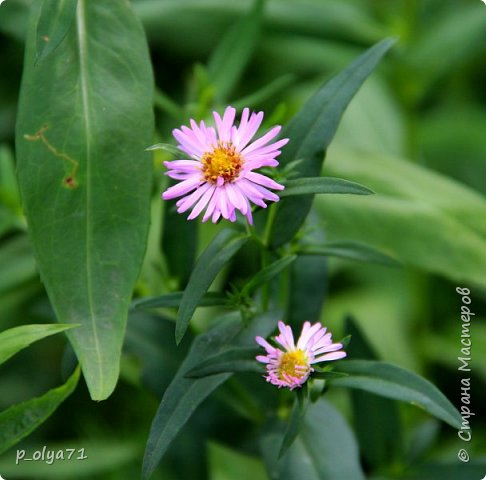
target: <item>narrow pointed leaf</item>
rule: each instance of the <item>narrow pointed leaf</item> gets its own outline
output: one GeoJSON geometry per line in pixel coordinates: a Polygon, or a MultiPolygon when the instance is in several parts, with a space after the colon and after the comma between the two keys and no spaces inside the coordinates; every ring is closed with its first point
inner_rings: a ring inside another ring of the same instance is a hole
{"type": "Polygon", "coordinates": [[[44,422],[75,389],[80,375],[79,366],[65,384],[49,391],[41,397],[35,398],[15,405],[0,413],[0,454],[4,452],[29,434],[44,422]]]}
{"type": "Polygon", "coordinates": [[[373,188],[378,194],[364,198],[353,196],[335,196],[332,202],[319,196],[315,200],[315,208],[326,222],[330,241],[350,240],[368,244],[382,251],[389,252],[404,264],[447,277],[457,284],[473,283],[486,288],[486,198],[478,192],[457,181],[405,159],[373,153],[357,152],[349,148],[336,147],[326,169],[329,174],[354,179],[373,188]]]}
{"type": "Polygon", "coordinates": [[[311,177],[309,178],[300,178],[287,181],[285,185],[285,189],[278,193],[280,197],[285,197],[298,195],[319,194],[348,194],[367,195],[375,193],[368,188],[357,183],[338,178],[328,177],[311,177]]]}
{"type": "Polygon", "coordinates": [[[146,148],[147,151],[150,151],[161,150],[171,154],[175,156],[180,156],[183,152],[181,151],[175,146],[171,144],[165,143],[157,143],[146,148]]]}
{"type": "MultiPolygon", "coordinates": [[[[298,168],[300,177],[311,177],[320,175],[324,154],[336,131],[343,113],[349,103],[362,84],[373,70],[393,43],[394,39],[386,39],[368,50],[343,71],[328,82],[308,101],[283,132],[281,137],[293,139],[283,150],[280,161],[283,166],[297,159],[303,159],[298,168]]],[[[295,199],[286,199],[279,207],[272,231],[272,246],[278,247],[291,239],[302,225],[310,209],[312,202],[312,196],[295,199]]]]}
{"type": "Polygon", "coordinates": [[[447,398],[430,382],[414,373],[388,363],[369,360],[349,360],[340,364],[338,369],[349,376],[332,380],[332,385],[364,390],[379,395],[413,404],[421,408],[455,428],[461,429],[462,419],[460,414],[447,398]]]}
{"type": "Polygon", "coordinates": [[[197,365],[206,357],[212,354],[236,336],[241,327],[238,315],[232,314],[229,320],[222,323],[208,332],[196,338],[187,357],[182,364],[178,372],[165,392],[151,427],[143,462],[143,478],[147,479],[153,472],[172,441],[196,409],[210,393],[229,378],[231,374],[221,374],[199,379],[192,379],[186,378],[187,371],[197,365]]]}
{"type": "Polygon", "coordinates": [[[37,46],[36,58],[37,62],[41,61],[54,51],[58,45],[62,42],[75,18],[76,9],[78,0],[43,0],[39,20],[37,25],[36,38],[36,48],[37,46]]]}
{"type": "Polygon", "coordinates": [[[287,427],[283,438],[279,452],[278,457],[280,459],[285,455],[296,439],[300,431],[304,419],[308,404],[308,392],[307,385],[304,385],[304,387],[296,392],[296,398],[289,418],[287,423],[287,427]]]}
{"type": "Polygon", "coordinates": [[[295,76],[291,74],[287,74],[278,78],[254,92],[242,98],[236,100],[232,102],[233,106],[238,110],[242,109],[249,106],[256,106],[274,97],[275,97],[295,82],[295,76]]]}
{"type": "Polygon", "coordinates": [[[236,85],[247,64],[249,61],[257,44],[261,28],[263,4],[263,0],[255,0],[254,5],[248,14],[226,33],[221,42],[214,51],[208,63],[208,73],[210,81],[214,86],[217,97],[221,100],[226,99],[236,85]]]}
{"type": "Polygon", "coordinates": [[[211,356],[191,370],[187,372],[186,376],[192,378],[198,378],[221,373],[248,372],[265,372],[261,364],[256,361],[255,357],[260,353],[260,349],[251,347],[247,348],[234,348],[223,351],[219,354],[211,356]]]}
{"type": "Polygon", "coordinates": [[[27,347],[31,344],[48,336],[53,335],[74,327],[76,325],[48,324],[35,324],[31,325],[25,325],[18,327],[11,328],[0,333],[0,365],[18,352],[27,347]]]}
{"type": "Polygon", "coordinates": [[[365,476],[362,470],[359,460],[359,452],[352,431],[340,413],[329,403],[322,398],[315,403],[309,406],[301,427],[299,435],[283,458],[278,459],[278,455],[281,435],[272,433],[262,439],[262,451],[269,476],[272,480],[334,480],[338,479],[355,480],[365,480],[365,476]]]}
{"type": "Polygon", "coordinates": [[[176,283],[178,289],[182,289],[187,283],[195,263],[198,243],[198,223],[187,221],[185,216],[178,213],[172,204],[168,202],[164,202],[162,207],[163,211],[162,237],[160,242],[160,246],[164,256],[168,271],[172,281],[176,283]],[[177,232],[176,236],[173,232],[177,232]]]}
{"type": "Polygon", "coordinates": [[[217,275],[226,264],[232,257],[248,240],[248,236],[239,233],[233,230],[227,229],[220,232],[200,256],[197,261],[186,288],[184,292],[178,313],[176,328],[176,342],[179,343],[182,339],[188,327],[191,318],[200,300],[206,292],[217,275]]]}
{"type": "Polygon", "coordinates": [[[241,295],[250,295],[257,289],[264,284],[267,283],[293,263],[297,257],[296,255],[290,255],[277,260],[260,271],[252,278],[245,284],[241,290],[241,295]]]}
{"type": "Polygon", "coordinates": [[[321,246],[305,245],[299,252],[300,255],[313,255],[332,256],[355,260],[372,263],[394,266],[401,264],[396,259],[370,246],[358,242],[344,241],[342,242],[337,242],[327,243],[321,246]]]}
{"type": "Polygon", "coordinates": [[[220,319],[218,325],[195,339],[187,356],[173,380],[165,392],[153,422],[146,448],[143,465],[142,478],[146,479],[152,474],[171,443],[199,405],[217,388],[230,377],[232,373],[224,373],[203,378],[188,378],[187,373],[202,363],[208,358],[231,346],[247,347],[253,344],[256,335],[267,336],[275,327],[277,320],[281,316],[281,311],[272,311],[254,318],[251,324],[246,327],[242,327],[239,313],[231,313],[220,319]]]}
{"type": "MultiPolygon", "coordinates": [[[[350,393],[356,435],[360,446],[360,453],[366,463],[375,468],[387,466],[399,461],[403,461],[403,453],[404,447],[402,427],[398,403],[394,400],[373,394],[363,390],[353,389],[350,393]]],[[[347,317],[345,331],[351,335],[352,340],[346,350],[349,357],[354,359],[377,360],[377,355],[353,318],[347,317]]]]}
{"type": "Polygon", "coordinates": [[[18,173],[24,209],[29,225],[29,231],[41,275],[59,322],[81,324],[81,328],[72,330],[68,334],[79,360],[92,398],[98,400],[108,398],[118,379],[120,356],[130,298],[143,258],[148,228],[152,168],[149,154],[143,151],[152,139],[153,126],[152,103],[153,82],[149,55],[143,30],[127,2],[78,0],[76,16],[64,39],[51,54],[35,66],[36,4],[34,6],[26,51],[16,130],[18,173]]]}
{"type": "MultiPolygon", "coordinates": [[[[183,298],[184,292],[174,292],[156,297],[146,298],[135,301],[132,306],[136,309],[165,308],[179,307],[183,298]]],[[[206,292],[200,299],[197,305],[198,307],[205,306],[216,306],[228,304],[228,297],[224,294],[217,292],[206,292]]]]}

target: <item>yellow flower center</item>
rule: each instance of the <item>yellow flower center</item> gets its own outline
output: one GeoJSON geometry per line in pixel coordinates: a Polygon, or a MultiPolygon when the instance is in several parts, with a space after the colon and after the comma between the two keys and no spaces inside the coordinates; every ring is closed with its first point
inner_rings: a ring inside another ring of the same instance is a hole
{"type": "Polygon", "coordinates": [[[292,377],[301,378],[305,376],[309,370],[309,366],[307,357],[304,351],[300,350],[294,350],[296,351],[287,352],[283,355],[280,362],[278,375],[281,380],[285,380],[284,375],[288,375],[292,377]]]}
{"type": "Polygon", "coordinates": [[[213,184],[217,183],[218,178],[221,177],[226,182],[233,182],[241,172],[243,163],[240,154],[235,150],[235,146],[229,142],[228,143],[218,142],[218,146],[214,148],[211,152],[204,153],[201,160],[203,166],[202,169],[205,181],[213,184]]]}

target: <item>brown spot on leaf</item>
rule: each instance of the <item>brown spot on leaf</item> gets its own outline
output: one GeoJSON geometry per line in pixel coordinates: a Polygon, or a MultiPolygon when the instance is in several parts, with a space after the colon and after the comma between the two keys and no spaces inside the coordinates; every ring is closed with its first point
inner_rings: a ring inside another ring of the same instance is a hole
{"type": "Polygon", "coordinates": [[[64,185],[65,187],[70,189],[74,189],[78,187],[78,185],[75,179],[71,176],[67,176],[64,180],[64,185]]]}

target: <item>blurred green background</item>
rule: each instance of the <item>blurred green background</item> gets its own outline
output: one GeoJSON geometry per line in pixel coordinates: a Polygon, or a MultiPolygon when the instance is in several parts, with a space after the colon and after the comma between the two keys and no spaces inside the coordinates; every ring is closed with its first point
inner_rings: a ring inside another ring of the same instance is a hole
{"type": "MultiPolygon", "coordinates": [[[[472,459],[485,459],[486,431],[484,426],[486,369],[486,90],[486,6],[478,0],[267,0],[261,31],[255,30],[251,49],[234,61],[248,60],[235,89],[223,96],[211,86],[211,55],[223,36],[253,5],[250,0],[134,0],[133,6],[146,29],[158,91],[155,101],[158,137],[168,142],[171,130],[192,116],[202,116],[226,103],[265,110],[270,123],[286,123],[321,83],[340,70],[367,47],[387,36],[398,36],[398,42],[350,105],[327,156],[323,173],[360,182],[376,191],[374,198],[341,198],[325,196],[316,200],[314,221],[330,240],[356,240],[370,244],[398,258],[404,267],[395,269],[334,259],[330,263],[327,295],[321,320],[338,334],[343,333],[343,318],[351,313],[380,357],[420,373],[437,385],[455,405],[460,405],[460,376],[457,371],[461,329],[458,287],[470,287],[474,317],[472,331],[473,439],[468,447],[472,459]]],[[[174,374],[188,344],[178,349],[173,344],[173,326],[148,313],[130,317],[121,380],[114,396],[101,404],[92,403],[83,386],[40,428],[19,447],[32,450],[41,446],[85,447],[90,460],[53,466],[37,464],[14,465],[15,447],[0,459],[0,473],[8,478],[137,478],[149,427],[162,392],[174,374]]],[[[0,292],[0,329],[29,323],[54,321],[29,245],[15,177],[14,130],[29,0],[7,0],[0,8],[0,292]]],[[[229,479],[266,478],[262,464],[222,444],[252,451],[249,428],[237,408],[226,405],[224,388],[201,408],[171,448],[156,479],[229,479]]],[[[61,382],[60,366],[73,361],[62,337],[52,337],[30,347],[0,368],[0,409],[40,394],[61,382]]],[[[383,472],[369,472],[377,478],[435,478],[406,476],[408,460],[453,462],[462,443],[452,429],[407,406],[399,407],[405,426],[406,456],[383,472]]],[[[176,289],[182,280],[170,277],[160,251],[162,159],[156,156],[152,229],[147,256],[137,289],[137,295],[154,295],[176,289]]],[[[338,391],[330,396],[348,417],[350,409],[347,398],[338,391]]],[[[200,228],[199,249],[214,234],[211,225],[200,228]]],[[[457,471],[449,470],[439,478],[463,478],[457,471]]],[[[215,313],[208,309],[198,315],[201,322],[215,313]]]]}

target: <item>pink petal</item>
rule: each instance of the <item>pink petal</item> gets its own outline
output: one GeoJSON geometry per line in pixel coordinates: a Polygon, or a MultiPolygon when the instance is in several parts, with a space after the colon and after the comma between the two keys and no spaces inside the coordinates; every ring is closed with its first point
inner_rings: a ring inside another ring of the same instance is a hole
{"type": "Polygon", "coordinates": [[[178,170],[182,172],[200,172],[202,166],[200,162],[195,160],[176,160],[172,161],[163,161],[164,165],[169,169],[178,170]]]}
{"type": "Polygon", "coordinates": [[[230,106],[228,106],[225,110],[222,120],[220,116],[217,112],[212,112],[216,123],[219,139],[224,142],[227,142],[231,140],[231,128],[233,124],[237,110],[230,106]]]}
{"type": "Polygon", "coordinates": [[[215,190],[215,186],[212,186],[206,190],[193,209],[188,217],[188,220],[191,220],[197,217],[208,203],[209,202],[211,201],[215,190]]]}
{"type": "Polygon", "coordinates": [[[264,115],[262,111],[257,114],[253,113],[252,114],[248,123],[245,127],[244,130],[240,128],[239,131],[240,139],[238,147],[240,152],[244,148],[255,134],[260,126],[264,115]]]}
{"type": "Polygon", "coordinates": [[[281,129],[281,126],[274,126],[271,130],[251,144],[244,149],[241,153],[244,154],[250,153],[255,150],[266,145],[270,141],[277,136],[281,129]]]}
{"type": "Polygon", "coordinates": [[[201,182],[199,178],[190,178],[183,181],[167,189],[162,195],[163,199],[167,200],[181,196],[189,192],[198,186],[201,182]]]}
{"type": "Polygon", "coordinates": [[[273,180],[265,176],[255,172],[247,172],[245,176],[247,179],[257,184],[265,186],[265,187],[277,190],[282,190],[285,188],[284,186],[279,184],[273,180]]]}
{"type": "Polygon", "coordinates": [[[338,352],[328,353],[319,357],[315,358],[311,363],[315,363],[325,361],[337,360],[346,357],[346,352],[340,351],[342,352],[338,352]]]}
{"type": "Polygon", "coordinates": [[[201,186],[188,196],[181,199],[176,203],[177,207],[178,207],[177,212],[179,213],[183,213],[191,207],[205,194],[207,190],[211,188],[210,184],[206,183],[201,186]]]}

